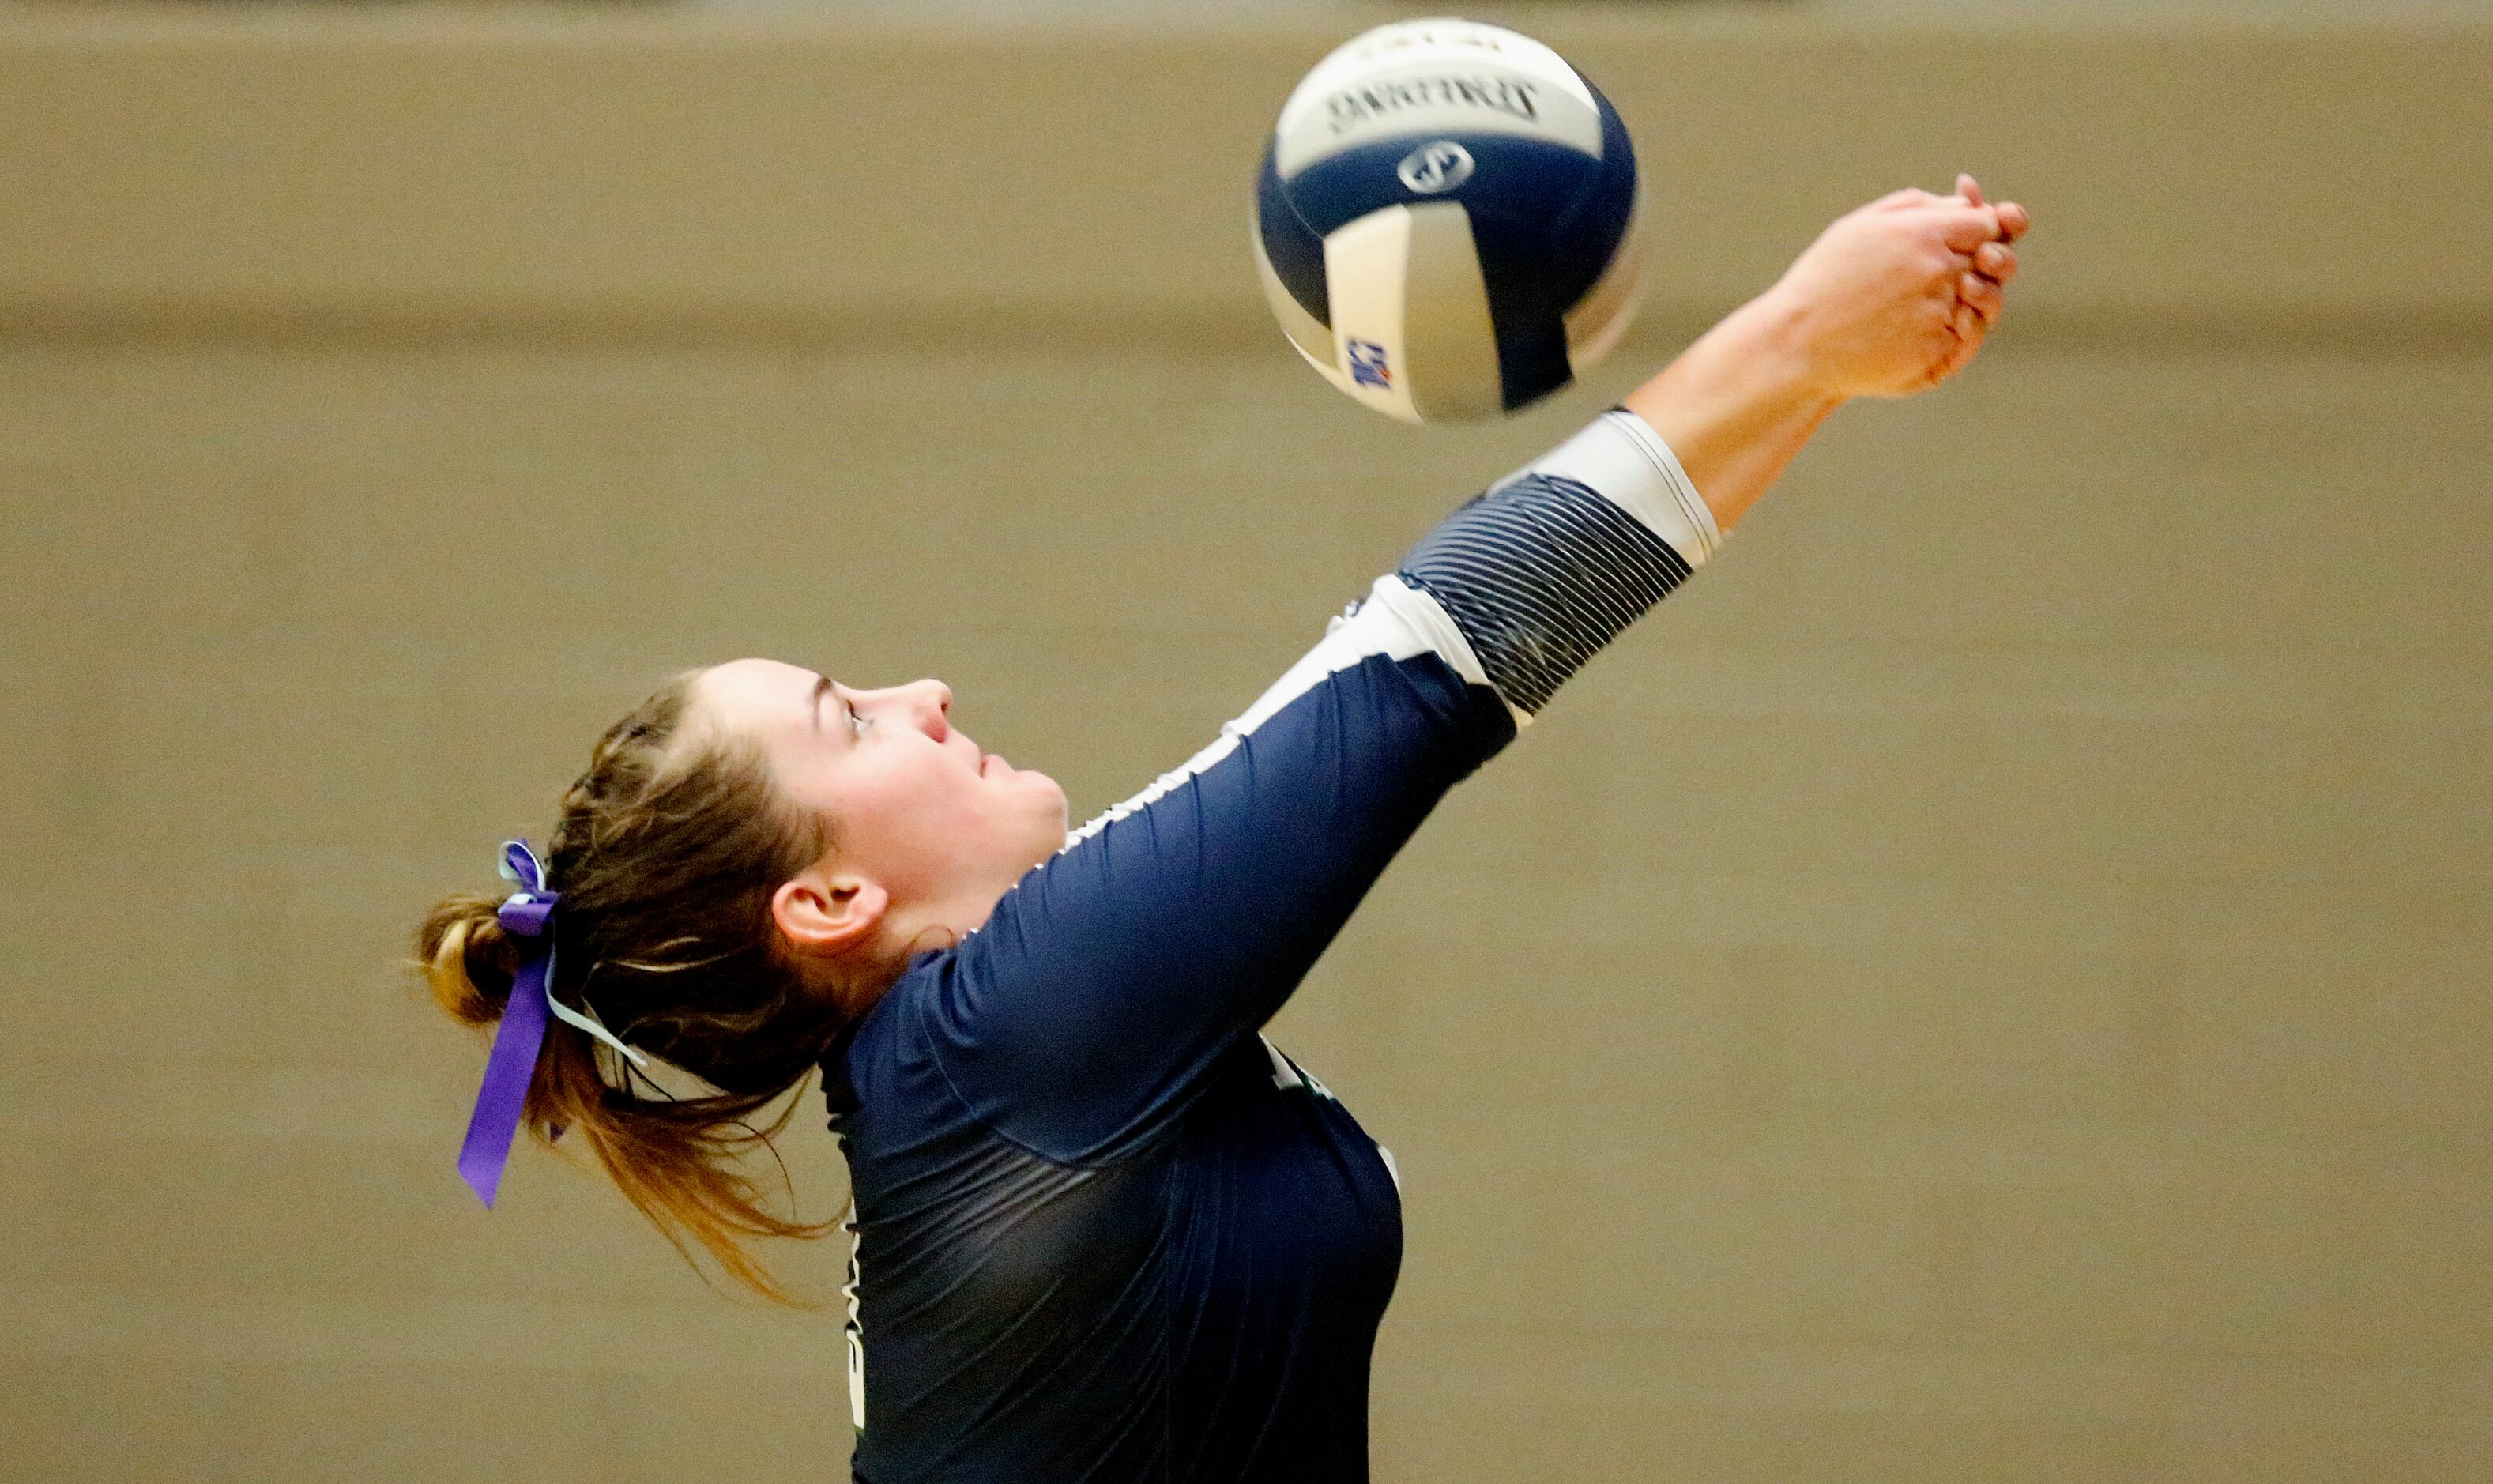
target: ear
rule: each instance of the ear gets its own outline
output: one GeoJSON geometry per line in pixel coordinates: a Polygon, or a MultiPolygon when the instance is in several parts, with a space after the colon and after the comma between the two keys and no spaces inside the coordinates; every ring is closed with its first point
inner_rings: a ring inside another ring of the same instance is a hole
{"type": "Polygon", "coordinates": [[[803,957],[826,957],[840,954],[868,941],[880,925],[890,902],[886,889],[867,879],[830,870],[826,863],[808,869],[781,885],[773,893],[770,910],[777,927],[792,948],[803,957]]]}

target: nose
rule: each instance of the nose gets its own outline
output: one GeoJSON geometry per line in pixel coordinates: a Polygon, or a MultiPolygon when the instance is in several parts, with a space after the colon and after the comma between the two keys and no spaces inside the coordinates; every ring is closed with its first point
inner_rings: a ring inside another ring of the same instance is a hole
{"type": "Polygon", "coordinates": [[[940,743],[949,736],[948,712],[953,697],[948,685],[939,680],[928,678],[899,688],[909,707],[914,723],[940,743]]]}

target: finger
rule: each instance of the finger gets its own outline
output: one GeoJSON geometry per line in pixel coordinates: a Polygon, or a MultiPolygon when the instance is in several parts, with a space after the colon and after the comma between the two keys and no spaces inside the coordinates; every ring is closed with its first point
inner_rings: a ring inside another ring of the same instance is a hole
{"type": "Polygon", "coordinates": [[[1937,387],[1953,376],[1966,361],[1966,348],[1963,342],[1951,340],[1948,350],[1935,357],[1925,370],[1918,384],[1918,389],[1925,390],[1937,387]]]}
{"type": "Polygon", "coordinates": [[[1955,194],[1966,199],[1968,204],[1977,207],[1985,204],[1980,186],[1973,176],[1966,172],[1960,172],[1956,179],[1955,194]]]}
{"type": "Polygon", "coordinates": [[[2011,243],[2023,236],[2030,227],[2030,214],[2020,204],[2013,202],[2000,202],[1996,208],[2001,230],[2001,239],[2011,243]]]}
{"type": "Polygon", "coordinates": [[[1956,307],[1952,318],[1951,328],[1960,341],[1978,341],[1985,326],[1983,318],[1976,308],[1969,303],[1960,302],[1956,307]]]}
{"type": "Polygon", "coordinates": [[[1970,254],[1983,243],[1998,240],[2001,236],[2001,227],[1996,209],[1989,206],[1941,208],[1938,226],[1942,239],[1952,251],[1970,254]]]}
{"type": "Polygon", "coordinates": [[[1987,326],[1995,319],[2004,299],[2002,285],[1975,273],[1965,273],[1959,279],[1958,295],[1961,305],[1972,309],[1987,326]]]}
{"type": "Polygon", "coordinates": [[[1926,385],[1935,386],[1953,377],[1970,363],[1980,348],[1983,328],[1977,322],[1970,332],[1958,331],[1950,345],[1932,367],[1926,385]]]}
{"type": "Polygon", "coordinates": [[[2003,285],[2014,277],[2017,261],[2014,250],[2001,242],[1984,243],[1976,249],[1971,259],[1972,270],[2003,285]]]}
{"type": "Polygon", "coordinates": [[[1973,360],[1981,348],[1989,326],[1984,326],[1983,330],[1970,337],[1963,339],[1949,359],[1948,375],[1952,376],[1962,370],[1973,360]]]}
{"type": "Polygon", "coordinates": [[[1964,342],[1949,357],[1941,374],[1942,380],[1953,377],[1964,370],[1975,356],[1979,349],[1979,338],[1964,342]]]}

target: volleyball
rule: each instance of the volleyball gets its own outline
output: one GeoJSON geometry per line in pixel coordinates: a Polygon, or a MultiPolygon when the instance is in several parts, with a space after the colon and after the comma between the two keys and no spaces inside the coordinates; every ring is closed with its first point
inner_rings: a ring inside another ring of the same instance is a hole
{"type": "Polygon", "coordinates": [[[1253,201],[1253,252],[1267,298],[1292,345],[1337,387],[1367,406],[1409,422],[1460,421],[1513,413],[1564,385],[1614,347],[1633,316],[1640,274],[1635,243],[1639,186],[1629,135],[1614,108],[1594,85],[1547,45],[1498,26],[1439,17],[1388,24],[1361,34],[1322,59],[1288,96],[1265,151],[1253,201]]]}

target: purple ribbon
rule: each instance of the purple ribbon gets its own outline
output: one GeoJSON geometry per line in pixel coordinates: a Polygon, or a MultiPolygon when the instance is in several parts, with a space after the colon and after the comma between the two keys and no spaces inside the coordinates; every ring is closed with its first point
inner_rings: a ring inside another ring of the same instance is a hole
{"type": "Polygon", "coordinates": [[[458,1171],[489,1209],[493,1207],[549,1021],[548,986],[554,959],[552,915],[559,894],[546,890],[544,867],[524,839],[503,842],[500,874],[521,888],[500,905],[497,915],[504,931],[527,941],[499,1024],[458,1161],[458,1171]]]}

